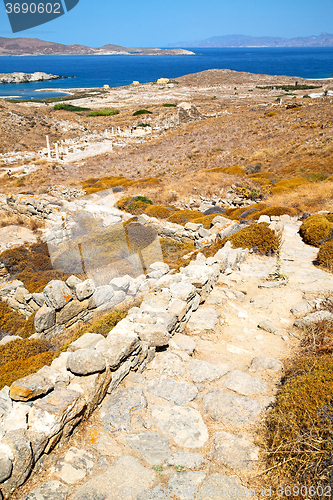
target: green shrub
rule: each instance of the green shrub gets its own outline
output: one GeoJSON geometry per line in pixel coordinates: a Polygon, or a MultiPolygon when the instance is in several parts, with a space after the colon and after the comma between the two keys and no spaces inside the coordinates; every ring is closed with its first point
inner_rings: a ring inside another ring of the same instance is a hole
{"type": "Polygon", "coordinates": [[[305,243],[314,246],[320,246],[326,240],[330,238],[333,232],[333,222],[331,222],[327,216],[323,215],[316,214],[305,219],[300,227],[299,232],[305,243]]]}
{"type": "Polygon", "coordinates": [[[137,116],[145,114],[152,114],[152,112],[148,110],[144,109],[139,109],[141,110],[136,110],[138,111],[134,112],[132,116],[137,116]]]}
{"type": "Polygon", "coordinates": [[[70,104],[61,103],[54,105],[54,110],[62,110],[75,112],[76,111],[88,111],[91,109],[89,108],[81,107],[72,105],[70,104]]]}
{"type": "Polygon", "coordinates": [[[225,240],[226,241],[230,241],[233,248],[249,248],[261,254],[269,255],[275,252],[278,247],[279,241],[274,231],[273,231],[266,225],[262,223],[258,224],[253,224],[242,229],[225,240]]]}
{"type": "Polygon", "coordinates": [[[333,271],[333,240],[330,240],[320,245],[319,250],[317,256],[317,263],[328,269],[329,271],[333,271]]]}
{"type": "Polygon", "coordinates": [[[162,105],[164,106],[162,107],[177,107],[177,105],[175,104],[170,103],[166,103],[162,105]]]}
{"type": "Polygon", "coordinates": [[[103,109],[95,110],[91,111],[88,115],[89,116],[112,116],[118,114],[119,114],[119,110],[111,108],[101,108],[103,109]]]}

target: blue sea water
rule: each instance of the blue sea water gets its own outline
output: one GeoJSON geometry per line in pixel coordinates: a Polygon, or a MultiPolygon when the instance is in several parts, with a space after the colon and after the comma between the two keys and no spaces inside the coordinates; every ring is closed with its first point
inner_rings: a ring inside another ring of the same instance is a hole
{"type": "Polygon", "coordinates": [[[19,71],[30,73],[39,71],[66,76],[75,76],[68,79],[25,84],[8,84],[0,86],[0,96],[21,96],[27,98],[51,97],[58,94],[51,92],[35,92],[40,89],[73,88],[87,88],[100,87],[105,84],[112,86],[121,86],[129,84],[135,79],[142,83],[156,80],[161,77],[175,78],[188,74],[216,68],[263,74],[294,76],[305,78],[328,78],[333,76],[333,46],[322,48],[201,48],[189,49],[196,53],[190,56],[127,56],[123,55],[87,56],[46,56],[0,57],[0,73],[7,73],[19,71]]]}

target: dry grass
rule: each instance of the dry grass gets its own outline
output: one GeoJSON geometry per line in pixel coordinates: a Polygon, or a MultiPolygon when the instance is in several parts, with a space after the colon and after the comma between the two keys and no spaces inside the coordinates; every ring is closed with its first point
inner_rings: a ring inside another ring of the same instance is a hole
{"type": "Polygon", "coordinates": [[[286,206],[294,208],[300,212],[315,212],[319,210],[324,210],[333,211],[333,181],[325,181],[318,183],[313,183],[298,187],[294,190],[273,195],[269,197],[265,201],[268,206],[286,206]]]}
{"type": "MultiPolygon", "coordinates": [[[[331,485],[333,446],[332,428],[333,414],[332,402],[333,370],[332,358],[333,346],[333,323],[329,321],[323,321],[297,331],[302,340],[293,358],[287,361],[285,373],[274,404],[267,416],[261,429],[264,439],[261,443],[265,448],[264,461],[263,465],[268,472],[264,477],[264,483],[275,488],[279,486],[284,488],[288,485],[295,493],[292,497],[299,500],[309,497],[317,500],[323,498],[321,491],[331,485]],[[303,485],[303,491],[313,486],[312,493],[307,495],[301,494],[300,489],[303,485]]],[[[322,308],[332,311],[333,298],[328,294],[322,304],[322,308]]],[[[291,497],[287,494],[281,494],[280,498],[291,497]]]]}
{"type": "Polygon", "coordinates": [[[1,217],[0,222],[0,227],[6,227],[12,225],[24,225],[27,223],[27,219],[24,219],[21,215],[13,214],[14,215],[9,215],[1,217]]]}

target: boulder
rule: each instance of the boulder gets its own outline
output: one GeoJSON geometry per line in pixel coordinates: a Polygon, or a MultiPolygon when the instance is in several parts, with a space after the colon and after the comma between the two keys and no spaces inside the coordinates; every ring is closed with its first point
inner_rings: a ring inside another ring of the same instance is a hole
{"type": "Polygon", "coordinates": [[[185,224],[185,229],[190,230],[188,231],[196,232],[203,228],[203,224],[193,223],[194,222],[189,222],[185,224]]]}
{"type": "Polygon", "coordinates": [[[0,390],[0,418],[2,417],[8,412],[12,409],[13,404],[11,399],[9,395],[9,388],[10,387],[6,386],[0,390]]]}
{"type": "Polygon", "coordinates": [[[14,297],[18,302],[25,305],[32,296],[28,290],[26,288],[22,287],[18,287],[15,291],[14,297]]]}
{"type": "Polygon", "coordinates": [[[41,307],[44,303],[45,301],[45,297],[43,293],[33,293],[32,296],[33,299],[36,304],[41,307]]]}
{"type": "Polygon", "coordinates": [[[154,292],[146,294],[140,308],[142,311],[153,312],[166,311],[168,308],[172,297],[170,293],[167,289],[161,290],[163,291],[154,292]]]}
{"type": "Polygon", "coordinates": [[[114,333],[111,331],[107,338],[102,340],[96,344],[95,348],[97,352],[103,354],[105,361],[112,371],[116,369],[120,366],[121,362],[131,355],[139,346],[140,344],[139,340],[136,334],[129,336],[114,333]]]}
{"type": "Polygon", "coordinates": [[[185,366],[183,362],[180,357],[175,354],[171,352],[165,351],[167,352],[162,352],[156,353],[155,358],[150,366],[151,368],[155,370],[160,374],[165,374],[171,376],[182,377],[185,373],[185,366]]]}
{"type": "Polygon", "coordinates": [[[196,289],[195,286],[190,283],[183,280],[183,281],[171,284],[170,288],[170,292],[173,298],[188,302],[194,297],[196,293],[196,289]]]}
{"type": "Polygon", "coordinates": [[[83,301],[83,300],[88,298],[93,294],[95,290],[95,286],[93,281],[90,279],[88,279],[84,281],[79,283],[75,286],[75,289],[76,295],[79,301],[83,301]]]}
{"type": "Polygon", "coordinates": [[[70,354],[67,360],[67,369],[73,373],[77,375],[88,375],[93,373],[100,372],[104,371],[106,367],[106,363],[102,353],[94,349],[89,349],[80,349],[70,354]]]}
{"type": "Polygon", "coordinates": [[[72,297],[72,293],[70,289],[63,281],[59,280],[52,280],[46,286],[43,291],[45,299],[47,306],[51,307],[55,309],[60,309],[66,305],[70,301],[72,297]]]}
{"type": "Polygon", "coordinates": [[[1,430],[6,433],[10,431],[14,431],[20,429],[27,430],[27,417],[31,409],[31,407],[27,404],[22,403],[14,402],[12,408],[5,416],[2,422],[1,430]]]}
{"type": "Polygon", "coordinates": [[[7,282],[0,286],[0,296],[5,296],[14,291],[18,288],[20,287],[24,287],[24,285],[22,281],[18,280],[14,280],[7,282]]]}
{"type": "Polygon", "coordinates": [[[199,237],[202,238],[209,238],[211,235],[210,231],[202,227],[201,227],[198,232],[199,237]]]}
{"type": "Polygon", "coordinates": [[[78,284],[82,283],[82,280],[76,276],[75,275],[71,275],[66,281],[66,285],[72,290],[75,291],[78,284]]]}
{"type": "Polygon", "coordinates": [[[140,340],[144,341],[149,347],[161,347],[169,344],[170,338],[171,340],[171,335],[168,331],[163,325],[159,324],[148,325],[150,324],[138,324],[135,328],[135,332],[139,336],[140,340]]]}
{"type": "Polygon", "coordinates": [[[181,273],[188,277],[190,281],[194,286],[198,288],[202,288],[206,284],[213,274],[213,270],[209,266],[199,265],[194,264],[181,269],[181,273]]]}
{"type": "Polygon", "coordinates": [[[91,473],[95,464],[95,459],[94,455],[90,453],[85,450],[72,447],[66,452],[64,457],[56,463],[55,467],[56,471],[55,475],[62,481],[68,484],[74,484],[82,480],[91,473]]]}
{"type": "Polygon", "coordinates": [[[50,381],[39,374],[35,373],[22,378],[16,381],[11,385],[9,394],[12,400],[17,401],[27,401],[46,394],[51,391],[54,387],[50,381]]]}
{"type": "Polygon", "coordinates": [[[333,319],[333,315],[331,312],[324,310],[320,311],[319,311],[312,313],[311,313],[304,317],[295,321],[294,325],[298,327],[305,327],[310,326],[317,323],[321,321],[332,321],[333,319]]]}
{"type": "Polygon", "coordinates": [[[110,285],[105,285],[96,288],[93,294],[89,299],[89,309],[91,309],[99,307],[108,302],[111,301],[114,296],[114,290],[112,286],[110,285]]]}
{"type": "Polygon", "coordinates": [[[292,314],[296,317],[299,317],[304,316],[312,312],[315,307],[316,304],[314,300],[304,300],[299,302],[293,306],[290,310],[292,314]]]}
{"type": "Polygon", "coordinates": [[[186,330],[188,334],[193,335],[198,335],[203,333],[212,332],[212,333],[216,331],[216,327],[218,323],[218,319],[221,314],[212,307],[203,306],[193,313],[191,317],[186,326],[186,330]]]}
{"type": "Polygon", "coordinates": [[[0,342],[0,346],[8,343],[13,341],[22,339],[22,337],[14,335],[5,335],[0,342]]]}
{"type": "Polygon", "coordinates": [[[82,312],[88,308],[89,303],[88,299],[80,301],[75,299],[67,303],[61,310],[56,312],[56,324],[65,324],[74,318],[82,312]]]}
{"type": "Polygon", "coordinates": [[[104,339],[103,335],[95,333],[91,333],[87,332],[78,339],[70,344],[67,350],[67,351],[74,352],[80,349],[93,349],[99,341],[104,340],[104,339]]]}
{"type": "Polygon", "coordinates": [[[127,293],[128,290],[133,279],[128,275],[123,275],[125,276],[113,278],[110,282],[110,284],[116,292],[117,291],[122,291],[126,293],[127,293]]]}
{"type": "Polygon", "coordinates": [[[56,321],[56,314],[55,309],[44,304],[36,313],[34,320],[34,325],[36,332],[40,333],[54,326],[56,321]]]}
{"type": "Polygon", "coordinates": [[[258,328],[262,329],[268,332],[276,335],[280,335],[280,331],[279,330],[271,321],[267,320],[263,320],[258,324],[258,328]]]}

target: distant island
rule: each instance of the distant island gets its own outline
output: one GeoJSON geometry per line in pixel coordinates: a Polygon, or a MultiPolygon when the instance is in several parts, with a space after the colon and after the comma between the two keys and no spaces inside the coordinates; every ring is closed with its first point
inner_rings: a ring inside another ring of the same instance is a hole
{"type": "Polygon", "coordinates": [[[12,73],[0,73],[0,84],[24,83],[44,81],[51,80],[66,78],[59,75],[54,75],[41,72],[29,73],[17,72],[12,73]]]}
{"type": "Polygon", "coordinates": [[[44,41],[36,38],[10,38],[0,37],[0,56],[26,56],[49,55],[193,55],[194,53],[190,51],[178,48],[172,49],[148,48],[129,48],[117,45],[109,44],[97,48],[76,44],[67,45],[51,42],[44,41]]]}
{"type": "Polygon", "coordinates": [[[312,36],[291,38],[271,37],[270,36],[258,37],[247,35],[228,35],[211,37],[201,41],[183,42],[178,42],[172,45],[172,47],[189,47],[193,48],[198,47],[202,48],[243,47],[333,47],[333,35],[324,32],[317,36],[312,36]]]}

